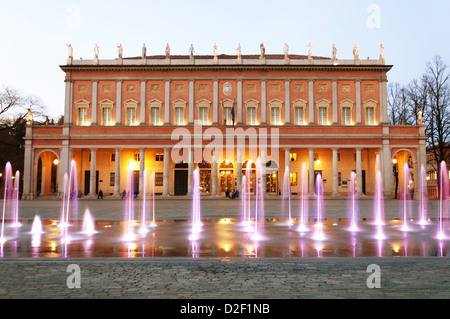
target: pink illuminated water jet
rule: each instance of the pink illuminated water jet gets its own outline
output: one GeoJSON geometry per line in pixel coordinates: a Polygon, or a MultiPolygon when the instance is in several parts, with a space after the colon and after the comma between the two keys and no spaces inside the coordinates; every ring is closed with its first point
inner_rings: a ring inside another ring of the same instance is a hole
{"type": "Polygon", "coordinates": [[[299,219],[299,223],[297,229],[297,231],[301,232],[305,232],[309,231],[308,227],[307,226],[307,220],[309,211],[308,198],[308,180],[306,164],[307,163],[303,162],[300,183],[300,196],[299,219]]]}
{"type": "Polygon", "coordinates": [[[135,236],[133,228],[134,218],[134,195],[135,191],[134,188],[133,169],[133,165],[131,161],[128,168],[128,180],[127,182],[128,190],[126,194],[124,211],[125,231],[123,238],[124,241],[131,241],[135,240],[135,236]]]}
{"type": "Polygon", "coordinates": [[[356,185],[356,173],[352,171],[350,178],[350,183],[348,193],[348,212],[350,221],[350,225],[349,230],[355,232],[359,230],[358,224],[358,220],[359,216],[358,191],[356,185]]]}
{"type": "Polygon", "coordinates": [[[319,173],[316,178],[316,223],[314,232],[313,239],[318,241],[325,240],[325,237],[323,231],[324,212],[323,189],[323,183],[321,174],[319,173]]]}
{"type": "Polygon", "coordinates": [[[89,210],[90,209],[86,209],[84,213],[82,227],[82,233],[88,235],[92,235],[96,233],[95,228],[95,223],[93,218],[89,210]]]}
{"type": "Polygon", "coordinates": [[[448,206],[449,192],[448,183],[449,185],[447,166],[444,160],[440,165],[440,177],[439,184],[440,188],[439,193],[439,217],[437,234],[437,238],[441,240],[446,239],[445,228],[446,221],[448,213],[448,206]]]}
{"type": "Polygon", "coordinates": [[[386,238],[384,232],[384,226],[385,222],[384,217],[384,200],[383,189],[382,176],[380,171],[378,171],[376,177],[375,193],[374,206],[375,224],[377,227],[375,238],[379,240],[382,240],[386,238]]]}
{"type": "Polygon", "coordinates": [[[427,186],[426,175],[426,171],[423,165],[422,164],[420,172],[420,176],[419,205],[419,224],[422,225],[426,225],[428,224],[427,217],[427,186]]]}
{"type": "Polygon", "coordinates": [[[191,234],[189,239],[194,241],[198,239],[202,224],[201,219],[200,195],[200,186],[199,169],[197,168],[193,173],[192,199],[191,222],[191,234]]]}
{"type": "Polygon", "coordinates": [[[31,231],[30,233],[33,235],[39,235],[44,233],[42,223],[40,218],[39,215],[36,214],[33,221],[31,231]]]}
{"type": "Polygon", "coordinates": [[[264,201],[263,192],[262,169],[262,164],[260,159],[258,158],[256,162],[256,183],[255,196],[254,219],[254,225],[253,229],[252,240],[257,241],[263,239],[264,227],[264,201]]]}
{"type": "Polygon", "coordinates": [[[408,225],[408,220],[410,217],[410,209],[409,209],[411,194],[409,187],[410,181],[410,171],[408,163],[404,163],[403,168],[403,183],[402,187],[403,197],[401,202],[402,206],[400,211],[402,212],[403,224],[401,228],[402,231],[409,231],[410,229],[408,225]]]}

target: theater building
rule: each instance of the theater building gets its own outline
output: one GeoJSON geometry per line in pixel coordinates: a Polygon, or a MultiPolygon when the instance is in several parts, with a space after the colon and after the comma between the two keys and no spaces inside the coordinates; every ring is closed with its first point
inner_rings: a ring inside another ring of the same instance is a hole
{"type": "Polygon", "coordinates": [[[323,178],[324,194],[331,196],[347,196],[350,174],[356,172],[358,192],[369,196],[374,194],[377,167],[382,172],[385,197],[393,194],[393,159],[400,168],[405,162],[409,163],[412,187],[417,191],[420,166],[426,163],[424,126],[389,126],[387,116],[387,73],[393,66],[385,64],[384,59],[360,60],[356,57],[349,60],[298,55],[278,55],[150,56],[129,58],[81,60],[69,59],[61,68],[65,75],[64,125],[28,125],[25,140],[24,198],[32,199],[38,196],[60,196],[64,190],[63,182],[64,174],[69,172],[71,160],[75,160],[78,187],[83,196],[93,197],[101,189],[105,196],[118,197],[127,186],[128,177],[132,174],[136,189],[143,190],[144,171],[154,174],[156,193],[165,196],[182,196],[191,194],[193,170],[200,169],[200,192],[207,197],[223,196],[227,189],[241,189],[242,176],[251,171],[251,187],[254,192],[255,163],[259,157],[262,164],[265,196],[279,195],[283,188],[284,175],[287,169],[293,196],[300,192],[303,162],[305,163],[310,195],[314,195],[315,178],[319,172],[323,178]],[[226,146],[226,138],[234,134],[232,148],[222,152],[209,148],[211,134],[224,137],[215,141],[226,146]],[[176,148],[182,138],[188,145],[180,151],[176,148]],[[246,142],[238,144],[239,137],[246,142]]]}

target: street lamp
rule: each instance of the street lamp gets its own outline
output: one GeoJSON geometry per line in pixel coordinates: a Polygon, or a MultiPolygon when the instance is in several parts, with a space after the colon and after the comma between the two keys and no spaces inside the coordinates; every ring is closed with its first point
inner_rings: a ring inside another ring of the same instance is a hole
{"type": "Polygon", "coordinates": [[[396,158],[395,157],[392,161],[393,165],[393,174],[395,178],[395,197],[393,198],[397,199],[398,189],[399,178],[398,163],[396,158]]]}

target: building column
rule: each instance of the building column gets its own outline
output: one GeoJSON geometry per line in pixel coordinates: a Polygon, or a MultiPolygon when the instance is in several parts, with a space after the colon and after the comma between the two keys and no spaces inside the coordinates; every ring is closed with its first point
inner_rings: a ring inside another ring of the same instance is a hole
{"type": "Polygon", "coordinates": [[[333,148],[332,150],[333,154],[333,196],[337,196],[339,195],[339,191],[338,186],[339,186],[338,181],[338,150],[337,148],[333,148]]]}
{"type": "Polygon", "coordinates": [[[141,81],[141,89],[140,114],[140,124],[145,124],[146,122],[146,115],[145,117],[146,111],[146,81],[144,80],[145,81],[141,81]]]}
{"type": "Polygon", "coordinates": [[[387,81],[388,80],[384,79],[380,81],[379,82],[379,92],[380,96],[379,100],[380,110],[380,123],[388,123],[388,119],[387,112],[388,114],[387,105],[387,81]]]}
{"type": "Polygon", "coordinates": [[[332,106],[333,120],[333,124],[337,124],[338,122],[338,103],[337,84],[337,80],[333,80],[332,83],[332,106]]]}
{"type": "Polygon", "coordinates": [[[92,96],[92,109],[91,120],[91,124],[96,124],[97,122],[97,103],[98,85],[98,81],[93,81],[92,96]]]}
{"type": "Polygon", "coordinates": [[[264,124],[267,122],[266,117],[266,80],[261,80],[261,123],[264,124]]]}
{"type": "Polygon", "coordinates": [[[96,149],[91,149],[91,156],[90,175],[90,190],[89,195],[91,196],[95,196],[95,192],[96,176],[96,149]]]}
{"type": "Polygon", "coordinates": [[[193,152],[194,154],[192,147],[189,147],[188,154],[188,188],[187,193],[188,195],[192,195],[193,177],[194,164],[193,157],[193,152]]]}
{"type": "Polygon", "coordinates": [[[237,168],[236,172],[237,180],[237,189],[241,194],[242,182],[242,149],[243,148],[239,147],[237,149],[237,168]]]}
{"type": "Polygon", "coordinates": [[[121,195],[120,184],[120,148],[116,148],[118,149],[115,149],[115,171],[114,190],[114,195],[119,196],[121,195]]]}
{"type": "Polygon", "coordinates": [[[391,148],[390,150],[389,140],[385,140],[384,142],[383,140],[383,151],[382,166],[383,172],[382,170],[383,183],[384,195],[387,196],[391,197],[393,196],[392,189],[392,180],[393,176],[392,169],[391,148]]]}
{"type": "Polygon", "coordinates": [[[217,150],[218,149],[214,148],[213,153],[212,170],[211,189],[211,195],[216,196],[218,195],[218,165],[217,150]]]}
{"type": "MultiPolygon", "coordinates": [[[[285,171],[284,175],[286,175],[286,170],[289,170],[289,174],[291,173],[290,160],[290,148],[285,148],[285,171]]],[[[288,178],[287,184],[288,182],[290,186],[290,175],[286,177],[288,178]]],[[[284,178],[281,180],[284,181],[284,178]]],[[[290,187],[289,188],[290,190],[290,187]]]]}
{"type": "Polygon", "coordinates": [[[361,81],[357,80],[356,83],[356,122],[357,124],[361,124],[362,123],[361,108],[361,81]]]}
{"type": "Polygon", "coordinates": [[[217,124],[218,122],[218,113],[219,103],[218,84],[218,80],[213,80],[213,124],[217,124]]]}
{"type": "MultiPolygon", "coordinates": [[[[194,122],[194,82],[195,84],[194,80],[190,80],[192,81],[189,81],[189,89],[188,112],[189,124],[193,124],[194,122]]],[[[189,194],[189,191],[188,192],[189,194]]]]}
{"type": "Polygon", "coordinates": [[[32,193],[34,192],[31,181],[32,181],[33,167],[34,162],[33,159],[34,158],[33,153],[32,146],[32,142],[28,140],[25,140],[24,161],[23,185],[23,196],[21,196],[25,199],[32,199],[34,194],[32,193]]]}
{"type": "Polygon", "coordinates": [[[356,161],[357,187],[358,192],[361,197],[362,195],[362,161],[361,150],[362,149],[358,148],[356,150],[356,161]]]}
{"type": "Polygon", "coordinates": [[[242,102],[243,104],[242,97],[242,80],[237,80],[237,123],[242,123],[242,102]]]}
{"type": "Polygon", "coordinates": [[[314,122],[314,80],[310,80],[309,83],[309,124],[313,124],[314,122]]]}
{"type": "MultiPolygon", "coordinates": [[[[60,148],[60,153],[59,164],[57,168],[57,185],[58,185],[57,189],[57,193],[58,197],[63,195],[64,193],[64,176],[67,172],[68,176],[70,173],[70,159],[69,154],[68,141],[63,141],[63,143],[64,147],[60,148]]],[[[75,191],[78,192],[78,190],[75,191]]]]}
{"type": "Polygon", "coordinates": [[[140,155],[139,159],[140,159],[139,165],[140,163],[139,176],[139,193],[141,196],[145,194],[143,194],[144,188],[144,181],[145,175],[144,177],[145,163],[145,148],[140,148],[140,155]]]}
{"type": "Polygon", "coordinates": [[[165,124],[169,124],[170,122],[170,80],[166,80],[165,83],[165,94],[164,113],[164,122],[165,124]]]}
{"type": "Polygon", "coordinates": [[[121,124],[121,120],[122,104],[122,81],[117,81],[116,96],[116,122],[115,120],[116,125],[119,124],[121,124]]]}
{"type": "Polygon", "coordinates": [[[170,155],[169,148],[164,148],[164,163],[163,182],[163,196],[168,196],[169,194],[169,167],[170,155]]]}
{"type": "Polygon", "coordinates": [[[66,79],[65,86],[65,100],[64,119],[64,123],[67,124],[71,123],[72,102],[73,82],[71,81],[67,81],[66,79]]]}
{"type": "Polygon", "coordinates": [[[290,82],[289,80],[285,80],[285,124],[289,124],[291,120],[290,119],[290,82]]]}
{"type": "Polygon", "coordinates": [[[315,185],[314,178],[314,148],[309,148],[309,195],[312,196],[316,193],[315,192],[314,185],[315,185]]]}

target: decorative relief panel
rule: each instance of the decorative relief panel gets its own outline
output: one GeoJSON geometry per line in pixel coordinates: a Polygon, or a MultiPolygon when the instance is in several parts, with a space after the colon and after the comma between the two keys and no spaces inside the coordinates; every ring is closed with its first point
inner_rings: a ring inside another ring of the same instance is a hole
{"type": "Polygon", "coordinates": [[[295,84],[294,87],[294,91],[297,92],[303,92],[304,90],[304,84],[295,84]]]}
{"type": "Polygon", "coordinates": [[[151,92],[160,92],[160,85],[158,84],[151,84],[150,87],[151,92]]]}
{"type": "Polygon", "coordinates": [[[184,84],[175,84],[175,92],[183,92],[184,90],[184,84]]]}
{"type": "Polygon", "coordinates": [[[327,92],[328,89],[327,84],[319,84],[318,87],[318,92],[327,92]]]}
{"type": "Polygon", "coordinates": [[[256,84],[247,84],[247,91],[250,92],[256,92],[256,84]]]}
{"type": "Polygon", "coordinates": [[[136,92],[136,85],[134,84],[128,84],[126,87],[126,91],[129,92],[136,92]]]}
{"type": "Polygon", "coordinates": [[[271,84],[271,91],[274,92],[280,92],[280,84],[271,84]]]}

